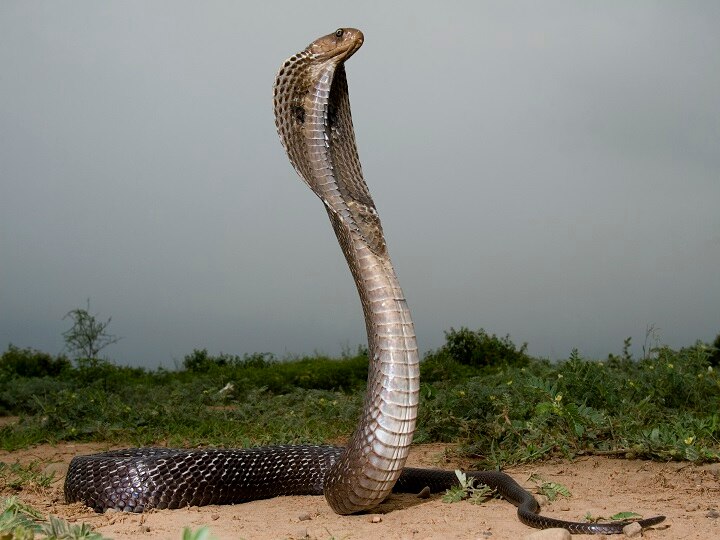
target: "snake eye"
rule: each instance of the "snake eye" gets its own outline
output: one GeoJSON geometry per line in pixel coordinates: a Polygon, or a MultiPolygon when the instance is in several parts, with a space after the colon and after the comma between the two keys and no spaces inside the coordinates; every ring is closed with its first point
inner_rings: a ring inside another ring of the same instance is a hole
{"type": "Polygon", "coordinates": [[[335,36],[339,38],[343,36],[344,30],[341,28],[340,28],[335,31],[335,36]]]}

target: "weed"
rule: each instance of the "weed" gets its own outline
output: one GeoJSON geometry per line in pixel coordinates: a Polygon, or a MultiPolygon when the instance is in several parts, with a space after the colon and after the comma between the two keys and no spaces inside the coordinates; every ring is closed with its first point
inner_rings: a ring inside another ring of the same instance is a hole
{"type": "Polygon", "coordinates": [[[528,479],[536,484],[537,490],[540,493],[546,496],[549,501],[554,501],[559,496],[570,498],[571,494],[568,488],[562,484],[559,483],[546,481],[543,477],[537,474],[533,473],[528,479]]]}
{"type": "Polygon", "coordinates": [[[195,531],[189,528],[185,527],[182,532],[182,540],[215,540],[215,537],[212,536],[208,527],[203,526],[195,531]]]}
{"type": "Polygon", "coordinates": [[[54,472],[48,474],[41,472],[39,462],[34,461],[26,465],[22,465],[18,463],[8,464],[0,461],[0,490],[7,488],[15,491],[19,491],[25,489],[43,489],[49,487],[55,480],[54,472]]]}
{"type": "Polygon", "coordinates": [[[615,514],[610,517],[611,520],[619,521],[623,521],[631,519],[638,519],[643,517],[641,515],[634,512],[620,512],[615,514]]]}
{"type": "Polygon", "coordinates": [[[15,497],[10,497],[0,501],[0,539],[5,540],[32,540],[36,538],[40,540],[108,540],[99,533],[93,531],[88,524],[71,524],[64,520],[51,516],[46,520],[40,512],[15,497]]]}
{"type": "Polygon", "coordinates": [[[459,470],[454,470],[459,483],[446,491],[442,498],[442,502],[449,503],[458,502],[462,500],[468,499],[471,504],[482,504],[493,495],[493,490],[489,487],[483,484],[475,485],[475,478],[472,477],[468,478],[466,474],[459,470]]]}

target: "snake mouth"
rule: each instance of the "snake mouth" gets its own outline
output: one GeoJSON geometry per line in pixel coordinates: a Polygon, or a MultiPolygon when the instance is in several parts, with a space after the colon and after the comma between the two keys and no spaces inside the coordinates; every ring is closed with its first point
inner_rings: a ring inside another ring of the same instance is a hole
{"type": "Polygon", "coordinates": [[[364,41],[364,35],[360,30],[353,28],[340,28],[333,33],[322,37],[310,44],[308,48],[315,56],[318,60],[327,60],[331,59],[339,63],[343,62],[352,56],[362,45],[364,41]]]}

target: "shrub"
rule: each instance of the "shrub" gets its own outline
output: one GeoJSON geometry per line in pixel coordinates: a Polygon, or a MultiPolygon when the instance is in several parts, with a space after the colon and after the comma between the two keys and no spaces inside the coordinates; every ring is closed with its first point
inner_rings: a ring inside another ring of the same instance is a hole
{"type": "Polygon", "coordinates": [[[525,343],[518,349],[508,335],[502,338],[488,334],[483,328],[475,331],[462,327],[458,330],[452,328],[445,333],[446,343],[439,350],[428,352],[421,365],[421,376],[425,382],[444,380],[456,380],[479,374],[478,369],[494,366],[499,367],[520,367],[527,366],[532,358],[526,354],[527,344],[525,343]]]}
{"type": "Polygon", "coordinates": [[[22,349],[10,344],[7,350],[0,357],[0,373],[5,377],[55,377],[71,368],[71,362],[64,356],[54,357],[47,353],[38,351],[30,348],[22,349]]]}
{"type": "Polygon", "coordinates": [[[185,370],[196,373],[206,373],[216,368],[229,367],[238,367],[243,368],[247,367],[258,368],[262,368],[267,367],[276,363],[275,356],[271,353],[260,353],[246,354],[242,356],[221,353],[216,356],[211,356],[206,349],[194,349],[192,353],[184,357],[183,366],[185,370]]]}
{"type": "Polygon", "coordinates": [[[709,357],[709,362],[711,366],[716,366],[720,367],[720,334],[718,334],[712,344],[712,351],[709,357]]]}
{"type": "Polygon", "coordinates": [[[474,366],[505,364],[515,366],[527,365],[529,359],[525,352],[528,344],[522,344],[519,351],[508,335],[500,339],[494,334],[490,335],[482,328],[476,331],[472,331],[462,326],[459,330],[452,329],[445,333],[446,341],[444,348],[453,359],[462,364],[474,366]]]}

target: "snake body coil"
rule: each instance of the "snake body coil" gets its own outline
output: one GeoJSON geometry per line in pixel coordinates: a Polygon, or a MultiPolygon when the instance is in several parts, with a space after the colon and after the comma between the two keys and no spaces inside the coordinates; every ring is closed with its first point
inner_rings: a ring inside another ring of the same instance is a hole
{"type": "MultiPolygon", "coordinates": [[[[361,419],[346,448],[323,446],[277,446],[248,449],[185,450],[161,448],[129,449],[73,458],[65,483],[66,501],[81,501],[99,511],[109,508],[140,512],[150,508],[177,508],[190,505],[226,504],[281,495],[324,494],[332,509],[343,515],[374,508],[393,490],[419,491],[427,486],[435,493],[458,483],[455,474],[449,471],[404,468],[415,427],[419,388],[419,357],[411,316],[388,254],[380,220],[362,173],[353,131],[344,62],[362,46],[363,36],[359,30],[346,28],[320,38],[285,62],[278,73],[274,88],[274,107],[277,130],[291,162],[300,176],[323,202],[359,292],[367,328],[370,363],[367,387],[361,419]]],[[[538,515],[538,503],[507,474],[496,472],[470,472],[478,480],[494,488],[518,507],[518,515],[525,524],[541,528],[560,526],[575,532],[620,533],[624,524],[595,524],[563,522],[538,515]]],[[[662,516],[639,522],[645,527],[660,522],[662,516]]]]}

